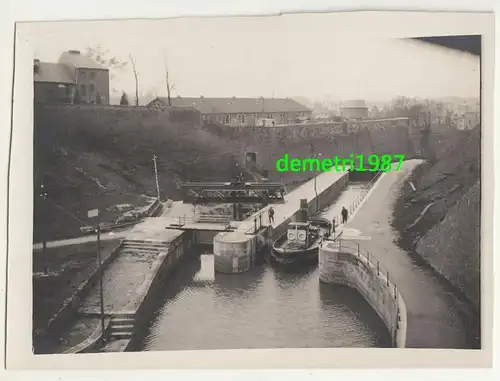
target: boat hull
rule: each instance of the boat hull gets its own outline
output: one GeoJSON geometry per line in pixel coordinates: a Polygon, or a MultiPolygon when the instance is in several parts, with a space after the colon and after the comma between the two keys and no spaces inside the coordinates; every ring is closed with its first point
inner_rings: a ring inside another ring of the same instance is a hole
{"type": "Polygon", "coordinates": [[[309,220],[320,228],[320,233],[312,243],[306,248],[295,248],[287,247],[287,235],[286,233],[281,236],[273,243],[272,247],[271,256],[274,261],[280,264],[309,263],[313,263],[318,261],[318,252],[320,243],[323,238],[330,236],[331,224],[327,219],[320,217],[314,217],[309,220]]]}
{"type": "Polygon", "coordinates": [[[285,265],[300,264],[310,264],[317,262],[318,258],[318,246],[302,250],[290,251],[284,252],[273,249],[271,253],[271,258],[277,263],[285,265]]]}

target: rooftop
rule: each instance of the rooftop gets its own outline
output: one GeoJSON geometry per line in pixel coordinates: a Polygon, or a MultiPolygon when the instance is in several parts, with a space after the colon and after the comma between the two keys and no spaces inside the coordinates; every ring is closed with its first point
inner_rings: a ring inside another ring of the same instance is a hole
{"type": "Polygon", "coordinates": [[[81,54],[81,52],[77,50],[70,50],[63,53],[60,57],[58,63],[62,64],[74,66],[75,68],[96,69],[107,70],[109,69],[101,65],[96,62],[91,58],[81,54]]]}
{"type": "MultiPolygon", "coordinates": [[[[225,113],[243,113],[288,112],[292,111],[299,112],[309,112],[311,110],[294,100],[287,98],[239,98],[235,97],[229,98],[210,98],[200,97],[196,98],[192,97],[185,98],[181,97],[171,97],[171,105],[175,107],[192,107],[198,109],[200,112],[208,114],[225,113]]],[[[168,98],[164,97],[155,98],[168,106],[168,98]]]]}
{"type": "Polygon", "coordinates": [[[34,74],[34,81],[39,82],[67,84],[74,84],[75,82],[70,73],[67,67],[61,64],[55,63],[49,63],[45,62],[35,61],[35,65],[38,67],[34,74]]]}
{"type": "Polygon", "coordinates": [[[350,100],[343,102],[344,103],[340,106],[341,110],[343,108],[367,108],[366,102],[363,100],[350,100]]]}

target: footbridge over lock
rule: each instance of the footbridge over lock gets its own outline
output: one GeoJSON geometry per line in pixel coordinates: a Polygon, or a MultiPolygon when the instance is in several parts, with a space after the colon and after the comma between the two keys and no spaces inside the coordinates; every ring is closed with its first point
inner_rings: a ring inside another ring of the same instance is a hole
{"type": "Polygon", "coordinates": [[[336,172],[324,172],[287,194],[285,187],[279,183],[266,182],[262,183],[184,183],[185,198],[183,208],[179,208],[175,214],[155,219],[154,225],[180,232],[191,232],[193,244],[213,244],[215,257],[215,271],[227,273],[237,273],[249,270],[255,262],[258,253],[269,248],[273,240],[285,232],[288,222],[294,220],[300,208],[301,200],[307,199],[308,215],[313,215],[323,208],[330,205],[345,189],[349,181],[349,170],[336,172]],[[237,211],[230,215],[197,214],[193,205],[215,202],[215,197],[219,203],[232,203],[237,211]],[[236,204],[259,202],[264,207],[242,220],[237,219],[240,215],[236,204]],[[271,206],[274,210],[274,222],[269,224],[268,211],[271,206]]]}

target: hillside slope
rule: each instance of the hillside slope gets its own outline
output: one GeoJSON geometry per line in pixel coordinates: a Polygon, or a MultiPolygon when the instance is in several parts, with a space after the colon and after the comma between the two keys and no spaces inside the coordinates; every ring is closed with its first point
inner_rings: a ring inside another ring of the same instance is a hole
{"type": "Polygon", "coordinates": [[[208,128],[200,126],[200,115],[195,109],[159,109],[153,108],[86,105],[63,106],[35,105],[35,147],[34,158],[35,180],[35,241],[60,239],[80,235],[80,226],[87,223],[86,213],[90,209],[99,208],[102,222],[114,221],[120,214],[118,206],[144,204],[157,193],[152,156],[157,156],[161,197],[179,200],[181,196],[178,187],[179,181],[228,181],[239,172],[247,151],[257,152],[257,161],[268,171],[270,180],[281,181],[290,186],[313,177],[313,172],[279,172],[275,170],[276,161],[286,153],[293,157],[311,157],[313,151],[328,156],[347,157],[351,154],[388,153],[403,153],[408,157],[414,153],[409,140],[408,130],[403,121],[377,122],[363,129],[353,125],[348,133],[340,133],[329,126],[318,127],[300,126],[285,128],[208,128]],[[42,182],[50,200],[43,202],[40,197],[42,182]]]}
{"type": "Polygon", "coordinates": [[[155,110],[142,111],[132,108],[128,111],[121,108],[99,108],[73,107],[52,109],[48,107],[38,107],[35,114],[35,147],[34,154],[35,188],[35,240],[39,239],[40,227],[46,228],[45,234],[51,239],[80,235],[79,228],[82,224],[77,219],[86,220],[87,209],[99,208],[103,212],[102,219],[108,221],[118,217],[110,207],[120,204],[139,204],[145,202],[143,195],[156,197],[156,187],[153,162],[153,154],[158,156],[159,181],[162,197],[175,199],[179,197],[178,181],[207,179],[224,180],[236,174],[236,164],[243,155],[241,147],[200,129],[193,115],[176,116],[155,110]],[[42,204],[39,195],[42,181],[49,196],[49,201],[42,204]],[[63,212],[61,207],[70,212],[63,212]]]}
{"type": "Polygon", "coordinates": [[[457,202],[451,207],[443,221],[430,229],[417,243],[416,250],[431,266],[462,291],[469,301],[479,310],[480,290],[480,184],[478,180],[475,185],[457,202]]]}
{"type": "Polygon", "coordinates": [[[403,189],[395,208],[393,226],[400,231],[400,244],[407,249],[412,250],[419,238],[424,236],[431,227],[442,221],[449,210],[480,178],[480,128],[467,131],[453,131],[445,140],[433,142],[435,147],[437,160],[433,163],[424,163],[416,169],[403,189]],[[422,218],[416,221],[427,206],[428,208],[422,218]],[[410,181],[416,187],[416,191],[411,190],[410,181]]]}
{"type": "Polygon", "coordinates": [[[471,328],[479,339],[480,325],[480,262],[481,257],[480,248],[481,188],[480,141],[481,134],[479,127],[470,131],[454,131],[451,138],[442,141],[441,145],[434,143],[438,147],[436,151],[437,161],[433,163],[424,163],[417,168],[402,189],[402,193],[395,206],[392,225],[395,230],[399,231],[399,244],[415,256],[414,258],[428,265],[450,283],[457,292],[457,297],[467,301],[470,307],[469,316],[471,328]],[[416,191],[411,190],[410,181],[416,187],[416,191]]]}

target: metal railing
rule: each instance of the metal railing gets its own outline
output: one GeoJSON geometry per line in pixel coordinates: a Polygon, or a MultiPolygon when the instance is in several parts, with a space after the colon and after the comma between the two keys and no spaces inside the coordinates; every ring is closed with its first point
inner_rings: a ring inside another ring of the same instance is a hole
{"type": "Polygon", "coordinates": [[[397,332],[401,327],[402,317],[398,297],[399,291],[395,283],[391,281],[390,274],[388,270],[383,266],[380,263],[377,259],[366,250],[361,248],[359,243],[355,243],[351,241],[347,241],[341,238],[340,235],[332,239],[325,239],[319,244],[321,249],[325,243],[332,247],[337,247],[340,253],[349,253],[353,255],[374,273],[385,282],[387,288],[396,304],[396,313],[395,334],[393,338],[396,345],[397,339],[397,332]]]}
{"type": "Polygon", "coordinates": [[[230,215],[221,215],[201,214],[185,215],[180,216],[171,216],[172,219],[177,220],[178,226],[182,226],[189,223],[199,223],[197,222],[204,223],[202,222],[209,223],[219,223],[226,224],[232,221],[233,217],[230,215]]]}
{"type": "Polygon", "coordinates": [[[244,234],[255,234],[264,226],[269,226],[270,224],[269,222],[268,225],[264,225],[263,218],[264,220],[263,214],[267,212],[269,210],[265,208],[264,207],[258,214],[254,216],[253,221],[253,226],[250,228],[244,231],[244,234]]]}
{"type": "MultiPolygon", "coordinates": [[[[369,192],[375,181],[377,181],[380,176],[382,172],[378,172],[368,183],[364,185],[362,190],[361,192],[351,204],[347,208],[350,216],[353,213],[365,198],[369,192]]],[[[333,221],[334,225],[334,229],[335,228],[341,225],[343,220],[342,221],[342,216],[341,214],[338,216],[334,217],[333,221]]]]}
{"type": "Polygon", "coordinates": [[[338,248],[340,253],[345,252],[355,255],[358,259],[372,270],[385,281],[387,287],[390,288],[393,298],[396,299],[398,292],[397,286],[391,281],[389,271],[383,266],[380,263],[377,259],[366,250],[361,248],[360,244],[355,242],[345,240],[340,237],[336,237],[335,239],[326,239],[321,242],[321,247],[326,244],[333,246],[338,248]]]}

